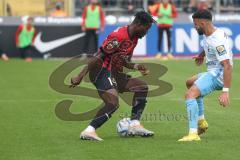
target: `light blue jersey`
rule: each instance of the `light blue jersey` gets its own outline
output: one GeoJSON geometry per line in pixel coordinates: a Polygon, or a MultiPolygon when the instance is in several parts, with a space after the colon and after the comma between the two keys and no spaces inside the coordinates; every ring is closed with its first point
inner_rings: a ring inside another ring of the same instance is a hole
{"type": "Polygon", "coordinates": [[[228,37],[224,32],[223,30],[217,28],[213,34],[209,36],[204,36],[202,43],[203,48],[205,52],[206,62],[207,68],[207,72],[202,73],[198,74],[198,78],[195,82],[195,84],[201,92],[201,96],[204,96],[214,91],[215,90],[221,90],[223,86],[223,77],[224,69],[222,63],[221,65],[221,61],[229,59],[231,65],[233,65],[232,57],[232,53],[228,37]]]}
{"type": "Polygon", "coordinates": [[[228,59],[230,60],[230,64],[233,65],[232,56],[232,52],[228,37],[224,31],[220,29],[217,28],[213,34],[209,36],[204,36],[203,43],[203,48],[205,52],[206,58],[207,71],[211,73],[214,77],[217,76],[219,81],[223,84],[223,66],[221,63],[221,61],[228,59]]]}

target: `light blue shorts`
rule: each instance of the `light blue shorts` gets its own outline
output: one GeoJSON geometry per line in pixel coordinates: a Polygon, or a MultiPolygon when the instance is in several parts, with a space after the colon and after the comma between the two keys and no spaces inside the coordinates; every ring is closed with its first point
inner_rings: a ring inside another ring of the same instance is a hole
{"type": "Polygon", "coordinates": [[[203,72],[203,73],[198,74],[198,78],[194,83],[198,88],[200,91],[201,96],[205,96],[216,90],[221,90],[223,88],[223,84],[220,82],[219,81],[217,76],[213,76],[211,73],[207,72],[203,72]]]}

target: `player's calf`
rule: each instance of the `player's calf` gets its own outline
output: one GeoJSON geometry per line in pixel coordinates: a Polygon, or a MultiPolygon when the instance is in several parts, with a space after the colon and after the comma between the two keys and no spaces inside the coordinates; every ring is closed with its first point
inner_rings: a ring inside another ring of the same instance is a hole
{"type": "Polygon", "coordinates": [[[111,96],[110,96],[107,94],[104,95],[106,96],[102,95],[101,96],[101,97],[105,103],[103,107],[99,110],[94,118],[86,129],[80,134],[80,138],[86,140],[98,140],[98,141],[102,140],[102,139],[98,137],[96,133],[96,129],[100,127],[107,121],[111,118],[112,114],[117,110],[119,106],[119,102],[117,97],[113,95],[111,96]]]}
{"type": "Polygon", "coordinates": [[[145,84],[138,86],[134,88],[135,93],[134,94],[132,105],[133,107],[132,106],[131,120],[140,120],[142,114],[145,108],[147,102],[146,98],[148,93],[148,86],[145,84]]]}

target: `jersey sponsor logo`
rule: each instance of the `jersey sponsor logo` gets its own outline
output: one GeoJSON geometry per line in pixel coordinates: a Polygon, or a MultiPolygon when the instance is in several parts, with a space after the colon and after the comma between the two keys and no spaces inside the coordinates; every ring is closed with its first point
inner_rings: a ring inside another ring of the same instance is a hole
{"type": "Polygon", "coordinates": [[[207,50],[208,52],[208,57],[215,57],[216,56],[216,52],[214,47],[208,46],[207,50]]]}
{"type": "Polygon", "coordinates": [[[210,61],[206,63],[208,66],[212,65],[216,65],[216,62],[212,61],[210,61]]]}
{"type": "Polygon", "coordinates": [[[224,46],[225,45],[219,45],[221,46],[217,46],[216,49],[220,57],[221,56],[223,55],[226,54],[226,50],[224,46]]]}

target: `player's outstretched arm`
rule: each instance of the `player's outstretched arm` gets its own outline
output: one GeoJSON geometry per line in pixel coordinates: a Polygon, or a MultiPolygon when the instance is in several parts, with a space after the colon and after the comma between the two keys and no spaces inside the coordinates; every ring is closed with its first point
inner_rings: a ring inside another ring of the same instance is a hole
{"type": "Polygon", "coordinates": [[[232,74],[232,67],[229,60],[227,59],[222,61],[221,60],[221,64],[224,66],[224,70],[223,81],[224,85],[221,95],[219,96],[219,100],[220,106],[221,104],[224,108],[225,107],[230,104],[229,95],[229,89],[231,84],[232,74]]]}
{"type": "Polygon", "coordinates": [[[96,63],[98,59],[98,57],[92,57],[88,62],[87,66],[84,67],[81,71],[76,77],[72,77],[71,79],[71,83],[70,88],[73,88],[80,84],[85,75],[87,74],[92,67],[94,67],[94,66],[96,63]]]}
{"type": "Polygon", "coordinates": [[[85,66],[81,72],[75,77],[72,77],[71,80],[71,85],[68,87],[73,88],[80,84],[85,75],[88,73],[88,66],[85,66]]]}
{"type": "Polygon", "coordinates": [[[203,64],[204,59],[205,55],[205,51],[204,50],[197,56],[192,58],[195,59],[195,62],[197,66],[199,66],[203,64]]]}

